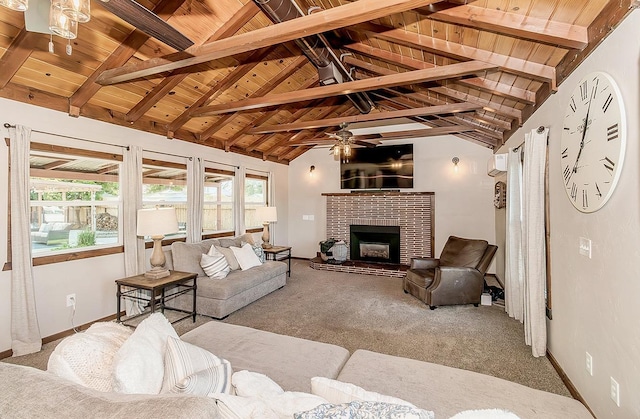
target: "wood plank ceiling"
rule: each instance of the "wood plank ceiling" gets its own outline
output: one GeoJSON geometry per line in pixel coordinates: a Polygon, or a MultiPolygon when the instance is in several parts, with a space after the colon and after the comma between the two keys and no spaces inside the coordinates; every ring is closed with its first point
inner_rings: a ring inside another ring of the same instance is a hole
{"type": "Polygon", "coordinates": [[[258,5],[266,0],[145,0],[140,2],[196,43],[181,53],[142,33],[104,9],[100,1],[93,1],[91,21],[81,25],[70,56],[65,54],[66,41],[54,36],[55,53],[48,53],[49,35],[25,31],[23,13],[0,8],[0,96],[65,112],[71,117],[82,116],[230,151],[286,164],[317,144],[332,144],[326,132],[336,132],[341,122],[383,121],[403,117],[422,123],[425,130],[360,137],[374,144],[389,138],[409,138],[450,133],[495,150],[522,125],[602,39],[629,13],[633,0],[442,0],[271,0],[266,3],[296,2],[302,17],[275,24],[258,5]],[[293,40],[316,35],[332,50],[334,63],[345,68],[343,83],[324,84],[316,66],[293,40]],[[373,106],[370,112],[363,115],[349,98],[357,93],[373,106]]]}

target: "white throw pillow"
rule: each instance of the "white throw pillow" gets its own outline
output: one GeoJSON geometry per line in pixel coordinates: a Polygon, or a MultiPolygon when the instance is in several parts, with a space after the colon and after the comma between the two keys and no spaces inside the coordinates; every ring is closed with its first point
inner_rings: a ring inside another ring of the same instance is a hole
{"type": "Polygon", "coordinates": [[[216,356],[207,350],[183,341],[178,338],[168,337],[164,361],[164,378],[161,392],[186,393],[204,395],[211,393],[231,393],[231,382],[232,369],[229,362],[216,356]]]}
{"type": "Polygon", "coordinates": [[[294,414],[294,419],[315,419],[319,418],[328,419],[361,418],[386,418],[419,419],[434,419],[434,412],[421,409],[414,407],[376,401],[353,401],[345,404],[322,404],[311,410],[301,412],[294,414]]]}
{"type": "Polygon", "coordinates": [[[513,413],[506,410],[500,409],[484,409],[480,410],[469,410],[460,412],[449,419],[519,419],[519,417],[513,413]]]}
{"type": "Polygon", "coordinates": [[[311,388],[312,393],[325,399],[334,404],[339,404],[348,403],[352,401],[373,401],[414,407],[416,406],[402,399],[366,390],[353,384],[327,378],[323,377],[313,377],[311,380],[311,388]]]}
{"type": "Polygon", "coordinates": [[[238,396],[247,397],[259,397],[257,396],[272,397],[284,393],[284,390],[276,383],[271,379],[265,375],[260,373],[243,370],[234,373],[232,377],[232,383],[238,396]]]}
{"type": "Polygon", "coordinates": [[[224,279],[230,271],[230,267],[224,255],[215,249],[215,246],[212,246],[208,254],[202,254],[200,264],[203,270],[208,277],[212,279],[224,279]]]}
{"type": "Polygon", "coordinates": [[[241,270],[246,270],[256,266],[260,266],[261,264],[260,260],[252,248],[250,244],[247,243],[240,248],[236,247],[230,247],[240,266],[241,270]]]}
{"type": "Polygon", "coordinates": [[[92,325],[84,332],[75,334],[64,339],[58,344],[49,358],[47,370],[56,375],[86,387],[105,392],[112,392],[112,375],[114,356],[118,350],[132,333],[132,329],[113,322],[100,322],[92,325]]]}
{"type": "Polygon", "coordinates": [[[115,392],[124,393],[149,394],[158,394],[162,388],[164,372],[164,358],[168,337],[178,338],[177,334],[167,319],[160,313],[153,313],[139,324],[133,333],[116,353],[114,361],[113,386],[115,392]]]}
{"type": "Polygon", "coordinates": [[[209,397],[216,399],[217,405],[221,419],[279,419],[279,416],[272,410],[261,400],[257,398],[253,398],[243,397],[225,394],[210,394],[209,397]]]}
{"type": "Polygon", "coordinates": [[[227,248],[215,245],[213,245],[208,254],[211,255],[213,249],[223,254],[229,265],[231,270],[236,270],[240,269],[238,262],[233,252],[230,248],[227,248]]]}

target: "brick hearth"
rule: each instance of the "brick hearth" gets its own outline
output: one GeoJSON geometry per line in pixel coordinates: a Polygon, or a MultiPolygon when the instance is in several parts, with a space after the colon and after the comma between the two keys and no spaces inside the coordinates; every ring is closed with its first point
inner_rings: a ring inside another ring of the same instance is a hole
{"type": "MultiPolygon", "coordinates": [[[[349,241],[349,228],[350,224],[386,226],[400,226],[400,263],[408,266],[411,257],[420,256],[433,257],[434,236],[433,229],[435,195],[431,192],[358,192],[354,193],[323,193],[327,198],[327,237],[349,241]]],[[[332,265],[331,270],[338,270],[339,265],[332,265]]],[[[405,276],[403,271],[402,274],[392,276],[405,276]]]]}

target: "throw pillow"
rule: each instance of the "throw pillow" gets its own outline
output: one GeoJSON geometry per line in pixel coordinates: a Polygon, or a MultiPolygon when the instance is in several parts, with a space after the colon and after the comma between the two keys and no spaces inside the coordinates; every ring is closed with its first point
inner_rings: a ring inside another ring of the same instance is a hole
{"type": "Polygon", "coordinates": [[[265,375],[260,373],[243,370],[233,374],[232,379],[232,383],[238,396],[247,397],[273,397],[285,392],[280,386],[271,379],[265,375]]]}
{"type": "Polygon", "coordinates": [[[239,265],[242,270],[246,270],[256,266],[260,266],[261,264],[260,260],[251,247],[248,243],[241,247],[230,247],[234,254],[237,260],[239,265]]]}
{"type": "Polygon", "coordinates": [[[460,412],[449,419],[519,419],[519,417],[513,413],[505,410],[499,409],[483,409],[479,410],[469,410],[460,412]]]}
{"type": "Polygon", "coordinates": [[[414,405],[404,400],[391,396],[385,395],[364,389],[351,383],[347,383],[323,377],[313,377],[311,380],[311,392],[327,400],[331,403],[337,404],[348,403],[352,401],[374,401],[415,407],[414,405]]]}
{"type": "Polygon", "coordinates": [[[266,257],[264,251],[264,249],[260,246],[262,245],[248,243],[251,245],[252,249],[262,264],[266,261],[266,257]]]}
{"type": "Polygon", "coordinates": [[[226,248],[219,246],[213,245],[208,254],[211,255],[214,248],[218,252],[223,254],[229,265],[231,270],[236,270],[240,269],[238,262],[233,252],[230,248],[226,248]]]}
{"type": "Polygon", "coordinates": [[[139,324],[133,333],[117,352],[114,359],[113,382],[114,391],[121,393],[158,394],[162,387],[164,372],[164,358],[168,337],[178,338],[177,334],[167,319],[160,313],[153,313],[139,324]]]}
{"type": "Polygon", "coordinates": [[[212,279],[223,279],[227,276],[230,271],[229,265],[224,255],[216,250],[214,246],[209,250],[209,254],[202,254],[200,262],[201,266],[208,277],[212,279]]]}
{"type": "Polygon", "coordinates": [[[415,419],[434,419],[434,413],[432,412],[408,406],[381,402],[365,401],[353,401],[346,404],[323,404],[311,410],[294,414],[294,419],[332,419],[355,418],[392,418],[415,419]]]}
{"type": "Polygon", "coordinates": [[[253,398],[243,397],[225,394],[210,394],[209,397],[215,399],[217,404],[219,414],[221,419],[279,419],[279,416],[265,404],[265,402],[257,398],[253,398]]]}
{"type": "Polygon", "coordinates": [[[192,344],[182,341],[178,338],[169,337],[167,341],[167,347],[164,360],[164,378],[161,392],[187,393],[201,395],[206,395],[210,393],[231,393],[231,378],[232,370],[229,362],[216,356],[208,351],[192,344]]]}
{"type": "Polygon", "coordinates": [[[112,375],[114,355],[132,333],[131,328],[112,322],[102,322],[94,324],[84,332],[75,334],[64,339],[56,346],[48,361],[47,371],[80,385],[100,391],[107,392],[112,391],[112,375]]]}

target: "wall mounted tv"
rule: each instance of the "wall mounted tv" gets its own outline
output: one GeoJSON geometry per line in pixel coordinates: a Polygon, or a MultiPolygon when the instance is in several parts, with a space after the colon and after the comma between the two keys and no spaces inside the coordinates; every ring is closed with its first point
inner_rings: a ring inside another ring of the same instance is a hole
{"type": "Polygon", "coordinates": [[[359,148],[353,149],[348,161],[341,161],[341,189],[392,189],[413,188],[413,143],[404,145],[380,146],[373,148],[359,148]]]}

